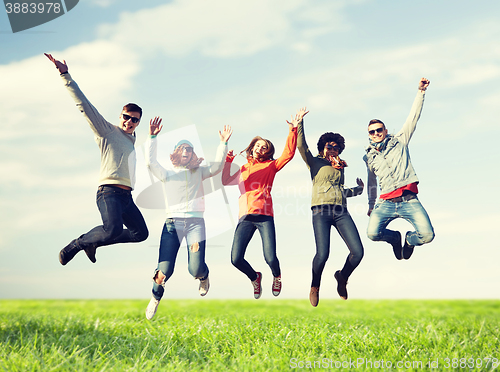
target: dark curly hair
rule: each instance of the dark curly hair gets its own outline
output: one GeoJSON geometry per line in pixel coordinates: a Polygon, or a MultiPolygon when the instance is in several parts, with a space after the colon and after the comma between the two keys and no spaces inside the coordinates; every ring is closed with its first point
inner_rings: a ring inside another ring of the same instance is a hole
{"type": "Polygon", "coordinates": [[[318,141],[317,146],[319,153],[320,154],[322,154],[326,143],[333,142],[334,142],[340,147],[339,154],[340,155],[343,151],[345,147],[345,141],[343,136],[338,133],[327,132],[320,136],[320,137],[318,141]]]}

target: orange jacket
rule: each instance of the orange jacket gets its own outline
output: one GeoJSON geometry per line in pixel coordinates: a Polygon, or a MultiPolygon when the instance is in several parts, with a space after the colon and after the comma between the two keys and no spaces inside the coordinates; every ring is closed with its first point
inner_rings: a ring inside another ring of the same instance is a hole
{"type": "Polygon", "coordinates": [[[227,156],[222,175],[222,181],[223,185],[234,185],[238,184],[241,194],[239,201],[239,218],[248,214],[258,214],[262,215],[273,216],[273,209],[271,193],[272,186],[276,173],[284,167],[293,157],[295,153],[297,138],[297,128],[292,128],[289,132],[284,150],[282,154],[278,159],[259,162],[252,158],[248,158],[248,163],[244,165],[234,174],[230,176],[230,169],[234,157],[227,156]]]}

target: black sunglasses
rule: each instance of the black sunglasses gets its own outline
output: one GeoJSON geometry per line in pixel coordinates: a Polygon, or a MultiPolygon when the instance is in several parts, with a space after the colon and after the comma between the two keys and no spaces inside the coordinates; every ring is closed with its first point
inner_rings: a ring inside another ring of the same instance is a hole
{"type": "Polygon", "coordinates": [[[383,127],[380,127],[374,130],[370,130],[369,133],[370,135],[374,135],[376,133],[374,132],[381,133],[382,133],[384,129],[383,127]]]}
{"type": "Polygon", "coordinates": [[[338,152],[340,151],[340,147],[336,145],[337,146],[333,146],[328,144],[325,146],[327,150],[334,150],[338,152]]]}
{"type": "Polygon", "coordinates": [[[132,121],[134,124],[139,122],[140,120],[140,118],[133,117],[126,114],[123,114],[122,112],[122,116],[125,121],[132,120],[132,121]]]}

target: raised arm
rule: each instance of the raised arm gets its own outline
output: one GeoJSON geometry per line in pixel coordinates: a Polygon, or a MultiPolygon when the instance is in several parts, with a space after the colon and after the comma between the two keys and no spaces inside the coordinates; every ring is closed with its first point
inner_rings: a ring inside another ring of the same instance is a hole
{"type": "Polygon", "coordinates": [[[298,110],[295,116],[291,118],[292,122],[286,121],[289,126],[289,132],[285,146],[282,155],[277,159],[275,161],[277,171],[281,170],[293,157],[295,153],[297,142],[297,128],[300,122],[302,122],[303,118],[308,112],[305,107],[298,110]]]}
{"type": "Polygon", "coordinates": [[[214,162],[207,166],[202,169],[202,178],[205,179],[216,175],[221,172],[228,150],[227,144],[233,132],[231,126],[224,126],[223,131],[219,131],[220,144],[218,146],[214,162]]]}
{"type": "Polygon", "coordinates": [[[304,123],[303,119],[298,123],[297,130],[297,148],[302,158],[307,165],[309,167],[314,157],[308,147],[305,136],[304,123]]]}
{"type": "Polygon", "coordinates": [[[68,67],[65,60],[62,62],[56,59],[50,54],[44,54],[55,66],[64,82],[65,85],[79,110],[83,114],[96,136],[103,137],[109,133],[114,129],[114,126],[105,120],[104,118],[90,102],[85,96],[71,76],[68,71],[68,67]]]}
{"type": "Polygon", "coordinates": [[[425,78],[421,78],[418,85],[418,90],[417,95],[413,103],[410,113],[405,122],[402,129],[398,133],[396,136],[399,136],[400,140],[407,146],[416,128],[417,122],[419,120],[423,106],[425,96],[425,92],[430,84],[430,80],[425,78]]]}
{"type": "Polygon", "coordinates": [[[157,136],[161,131],[163,125],[161,125],[162,119],[158,117],[154,117],[156,118],[150,120],[150,128],[149,133],[150,135],[146,144],[146,154],[145,158],[147,167],[153,174],[156,178],[165,183],[168,179],[168,172],[158,163],[157,158],[157,136]]]}

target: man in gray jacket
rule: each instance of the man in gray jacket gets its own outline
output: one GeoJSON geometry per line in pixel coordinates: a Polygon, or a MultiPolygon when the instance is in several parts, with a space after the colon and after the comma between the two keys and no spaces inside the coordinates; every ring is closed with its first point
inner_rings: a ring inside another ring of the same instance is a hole
{"type": "Polygon", "coordinates": [[[102,217],[103,225],[98,226],[70,242],[59,254],[59,260],[62,265],[66,265],[79,251],[84,250],[91,262],[95,263],[96,248],[117,243],[140,242],[145,240],[148,236],[148,230],[142,214],[133,201],[131,193],[135,180],[135,129],[139,125],[142,114],[142,110],[138,105],[131,103],[124,106],[120,116],[120,122],[118,126],[113,125],[104,119],[84,95],[70,75],[65,61],[61,62],[55,59],[49,54],[45,54],[54,64],[71,96],[79,109],[89,124],[101,153],[101,161],[99,185],[97,195],[97,204],[102,217]]]}
{"type": "Polygon", "coordinates": [[[409,115],[401,130],[395,135],[390,135],[382,121],[374,119],[369,122],[368,130],[370,143],[363,158],[366,164],[368,172],[368,190],[369,208],[368,213],[370,217],[367,234],[372,241],[385,241],[392,245],[394,254],[398,260],[410,258],[416,245],[421,245],[431,242],[435,236],[429,217],[417,197],[419,181],[411,163],[408,145],[413,134],[423,106],[425,92],[430,83],[428,79],[422,78],[419,83],[417,94],[409,115]],[[387,229],[387,225],[396,218],[403,218],[412,224],[416,231],[407,231],[403,244],[400,232],[387,229]],[[377,196],[377,176],[381,191],[380,200],[375,204],[377,196]]]}

